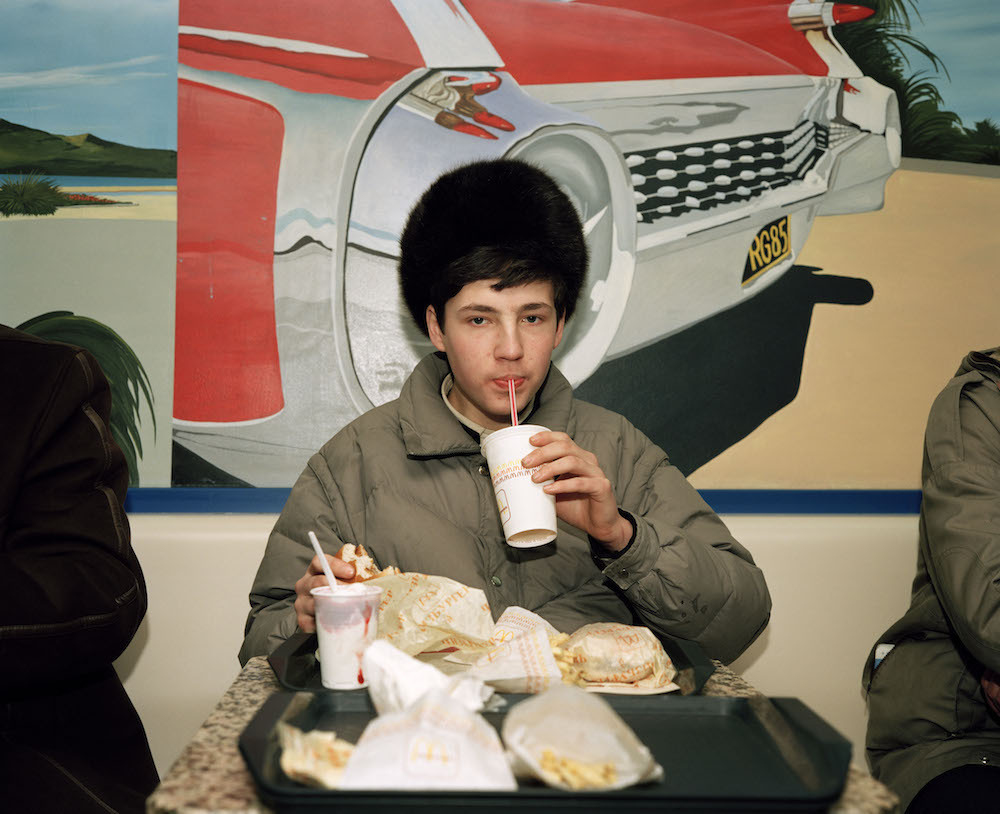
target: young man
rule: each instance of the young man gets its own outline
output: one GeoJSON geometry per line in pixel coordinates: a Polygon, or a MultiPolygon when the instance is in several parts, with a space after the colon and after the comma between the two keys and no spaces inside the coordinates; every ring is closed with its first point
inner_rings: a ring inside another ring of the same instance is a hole
{"type": "MultiPolygon", "coordinates": [[[[657,633],[700,643],[708,656],[730,662],[750,644],[767,623],[771,603],[763,576],[749,555],[658,448],[620,415],[574,399],[569,383],[549,361],[574,310],[586,271],[587,256],[580,222],[571,203],[547,175],[522,161],[500,160],[467,165],[440,177],[422,197],[410,216],[401,241],[400,284],[409,312],[439,350],[420,361],[396,400],[375,408],[346,427],[309,460],[274,528],[251,592],[251,610],[240,660],[271,651],[298,628],[311,632],[316,627],[310,589],[325,583],[319,559],[313,556],[307,532],[314,529],[327,552],[336,552],[344,542],[363,544],[381,566],[446,576],[484,591],[495,618],[509,605],[525,606],[567,633],[589,622],[610,621],[644,624],[657,633]],[[520,421],[549,427],[530,439],[537,449],[524,459],[537,481],[556,478],[546,489],[556,495],[559,532],[554,542],[535,549],[516,549],[506,545],[489,476],[479,444],[483,434],[509,424],[508,380],[514,379],[520,421]]],[[[328,555],[335,576],[353,577],[354,566],[328,555]]]]}

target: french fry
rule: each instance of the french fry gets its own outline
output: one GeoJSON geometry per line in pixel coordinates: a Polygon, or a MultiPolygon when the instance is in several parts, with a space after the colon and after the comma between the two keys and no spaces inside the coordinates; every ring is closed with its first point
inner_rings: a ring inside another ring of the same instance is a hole
{"type": "Polygon", "coordinates": [[[581,659],[561,646],[569,639],[569,634],[560,633],[549,637],[549,641],[553,655],[562,675],[562,682],[568,684],[582,686],[586,684],[582,676],[579,664],[581,659]]]}
{"type": "Polygon", "coordinates": [[[615,783],[617,779],[615,764],[611,762],[599,763],[586,763],[570,758],[558,755],[550,749],[544,749],[541,754],[539,766],[550,782],[566,785],[574,790],[607,788],[615,783]]]}

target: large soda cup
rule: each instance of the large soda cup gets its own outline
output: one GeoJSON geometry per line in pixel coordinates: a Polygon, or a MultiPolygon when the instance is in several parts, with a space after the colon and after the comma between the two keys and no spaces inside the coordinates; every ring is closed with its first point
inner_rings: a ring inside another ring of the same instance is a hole
{"type": "Polygon", "coordinates": [[[532,435],[548,429],[538,425],[517,425],[497,430],[489,434],[482,443],[482,451],[487,460],[506,541],[514,548],[529,548],[543,545],[555,539],[557,531],[555,497],[545,492],[542,487],[553,480],[537,483],[531,480],[532,469],[525,469],[520,461],[535,449],[528,440],[532,435]]]}

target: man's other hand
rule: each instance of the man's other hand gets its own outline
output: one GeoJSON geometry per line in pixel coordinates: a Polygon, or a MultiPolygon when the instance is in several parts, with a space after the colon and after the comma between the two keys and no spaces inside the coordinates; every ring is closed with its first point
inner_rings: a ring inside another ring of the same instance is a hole
{"type": "MultiPolygon", "coordinates": [[[[294,605],[296,611],[298,626],[307,633],[315,632],[316,628],[315,617],[315,601],[310,591],[315,588],[327,585],[328,581],[324,573],[319,557],[314,555],[305,573],[295,584],[296,598],[294,605]]],[[[325,555],[335,577],[346,581],[355,578],[355,566],[331,555],[325,555]]]]}

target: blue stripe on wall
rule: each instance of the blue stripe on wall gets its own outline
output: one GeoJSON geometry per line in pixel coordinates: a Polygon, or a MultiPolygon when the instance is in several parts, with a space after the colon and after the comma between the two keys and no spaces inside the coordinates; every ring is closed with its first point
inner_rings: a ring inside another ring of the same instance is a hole
{"type": "Polygon", "coordinates": [[[921,495],[920,490],[702,490],[701,495],[719,514],[919,514],[921,495]]]}
{"type": "MultiPolygon", "coordinates": [[[[919,490],[702,490],[701,495],[719,514],[915,514],[919,512],[921,494],[919,490]]],[[[290,492],[288,488],[145,488],[129,489],[125,506],[129,513],[199,513],[270,514],[280,512],[290,492]]]]}
{"type": "Polygon", "coordinates": [[[254,488],[176,487],[172,488],[135,488],[128,491],[125,504],[126,511],[130,513],[224,513],[245,514],[262,513],[267,514],[280,512],[286,502],[290,488],[254,488]]]}

